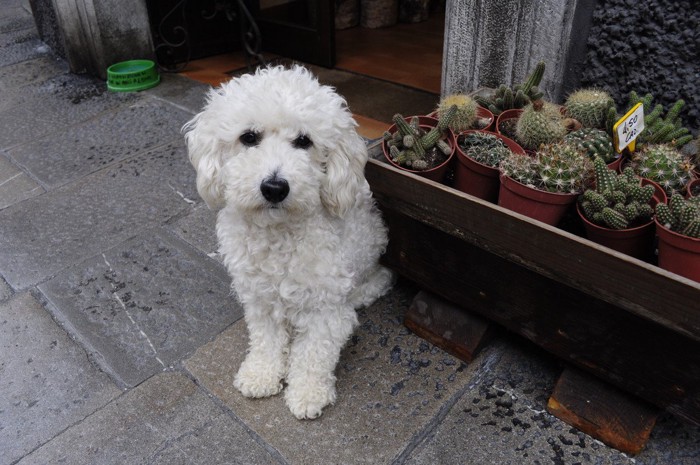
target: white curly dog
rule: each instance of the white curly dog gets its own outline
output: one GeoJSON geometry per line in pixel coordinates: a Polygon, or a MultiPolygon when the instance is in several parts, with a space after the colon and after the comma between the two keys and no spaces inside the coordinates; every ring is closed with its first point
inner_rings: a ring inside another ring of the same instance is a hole
{"type": "Polygon", "coordinates": [[[183,127],[191,161],[197,172],[197,191],[211,209],[219,209],[216,228],[220,250],[233,281],[233,288],[243,306],[250,342],[248,352],[233,383],[244,396],[257,398],[275,395],[283,389],[286,380],[285,400],[292,413],[301,420],[319,417],[323,408],[336,400],[334,371],[342,349],[358,322],[355,309],[369,305],[391,287],[393,274],[377,262],[387,243],[387,232],[363,174],[368,154],[344,99],[327,86],[321,85],[307,69],[297,66],[292,68],[270,67],[234,79],[209,92],[205,108],[183,127]]]}

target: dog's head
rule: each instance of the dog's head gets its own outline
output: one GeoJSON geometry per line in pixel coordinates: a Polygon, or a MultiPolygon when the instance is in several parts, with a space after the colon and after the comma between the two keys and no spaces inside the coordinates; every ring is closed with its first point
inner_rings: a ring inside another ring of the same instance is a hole
{"type": "Polygon", "coordinates": [[[221,208],[228,203],[245,212],[281,216],[285,213],[325,208],[332,214],[341,217],[354,205],[359,187],[364,183],[364,168],[367,161],[367,151],[363,140],[356,132],[356,124],[347,108],[345,100],[327,86],[321,85],[306,68],[297,66],[292,68],[272,67],[233,79],[210,92],[204,109],[183,127],[190,159],[197,172],[197,188],[200,195],[210,208],[221,208]]]}

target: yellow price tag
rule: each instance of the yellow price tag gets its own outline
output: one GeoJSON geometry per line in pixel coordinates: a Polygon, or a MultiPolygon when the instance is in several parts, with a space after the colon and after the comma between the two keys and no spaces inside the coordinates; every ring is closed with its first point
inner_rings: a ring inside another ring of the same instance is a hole
{"type": "Polygon", "coordinates": [[[629,147],[630,152],[635,150],[635,141],[644,128],[644,108],[641,102],[636,105],[626,114],[614,124],[613,129],[614,144],[618,153],[621,153],[625,148],[629,147]]]}

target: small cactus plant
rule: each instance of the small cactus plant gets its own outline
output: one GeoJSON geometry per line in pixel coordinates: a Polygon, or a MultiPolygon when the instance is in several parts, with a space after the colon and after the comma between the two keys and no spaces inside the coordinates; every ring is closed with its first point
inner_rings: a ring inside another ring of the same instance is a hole
{"type": "Polygon", "coordinates": [[[631,161],[631,165],[637,175],[650,179],[660,184],[669,196],[675,192],[682,192],[688,181],[694,178],[693,170],[694,166],[688,157],[683,156],[680,152],[670,145],[666,144],[660,144],[658,145],[645,145],[637,152],[633,153],[631,161]]]}
{"type": "Polygon", "coordinates": [[[477,96],[475,98],[480,105],[490,110],[494,115],[498,115],[502,112],[509,109],[519,109],[524,107],[533,101],[541,99],[545,95],[537,89],[544,74],[545,67],[545,63],[541,61],[536,66],[532,73],[526,78],[524,82],[512,88],[502,84],[497,88],[493,96],[488,98],[477,96]]]}
{"type": "Polygon", "coordinates": [[[667,204],[658,204],[656,207],[656,216],[658,221],[667,228],[682,235],[694,238],[700,238],[700,201],[689,199],[685,199],[678,193],[672,195],[667,204]]]}
{"type": "Polygon", "coordinates": [[[384,139],[387,145],[391,159],[397,164],[416,171],[423,171],[435,167],[447,158],[452,151],[452,147],[442,139],[444,134],[448,129],[451,120],[457,110],[456,106],[452,106],[443,117],[438,120],[438,125],[428,131],[421,128],[417,116],[408,123],[401,114],[394,115],[393,120],[396,125],[397,129],[393,134],[388,131],[384,133],[384,139]]]}
{"type": "Polygon", "coordinates": [[[652,94],[647,94],[641,98],[636,92],[632,91],[629,96],[629,109],[640,102],[643,104],[645,113],[645,128],[638,137],[637,141],[642,144],[668,144],[674,147],[679,148],[691,141],[693,137],[687,128],[682,127],[681,123],[680,114],[686,102],[682,99],[675,102],[663,117],[663,106],[658,104],[652,108],[652,104],[653,98],[652,94]]]}
{"type": "Polygon", "coordinates": [[[635,223],[649,222],[654,212],[650,202],[654,193],[654,189],[652,185],[641,186],[640,179],[629,166],[620,174],[608,169],[604,159],[597,157],[593,160],[595,175],[595,188],[586,190],[579,200],[581,210],[586,218],[595,224],[612,229],[626,229],[635,223]]]}
{"type": "Polygon", "coordinates": [[[559,141],[566,135],[567,130],[564,119],[561,114],[558,107],[552,103],[541,100],[536,100],[524,108],[522,113],[518,119],[516,127],[516,140],[526,149],[533,150],[537,150],[541,144],[548,144],[559,141]]]}
{"type": "Polygon", "coordinates": [[[596,157],[602,158],[605,163],[610,163],[616,158],[612,139],[605,130],[593,128],[582,128],[566,135],[564,139],[565,143],[574,145],[579,149],[586,152],[592,160],[596,157]]]}
{"type": "Polygon", "coordinates": [[[615,106],[614,101],[610,95],[603,90],[595,88],[583,88],[574,92],[569,96],[564,104],[565,109],[568,116],[577,120],[582,124],[584,128],[596,128],[601,129],[605,127],[609,108],[615,106]]]}
{"type": "Polygon", "coordinates": [[[581,193],[591,180],[593,173],[593,165],[591,160],[585,155],[573,147],[565,144],[554,144],[542,145],[537,153],[532,157],[513,154],[502,160],[499,167],[503,174],[521,183],[540,190],[562,193],[581,193]]]}
{"type": "Polygon", "coordinates": [[[465,94],[452,94],[441,99],[438,105],[437,110],[438,119],[442,119],[452,106],[456,106],[457,110],[451,120],[449,126],[455,133],[471,129],[476,120],[477,116],[477,102],[469,96],[465,94]]]}
{"type": "Polygon", "coordinates": [[[468,133],[461,136],[459,140],[459,145],[467,156],[482,164],[492,167],[497,167],[501,161],[511,153],[510,149],[495,135],[477,131],[468,133]]]}

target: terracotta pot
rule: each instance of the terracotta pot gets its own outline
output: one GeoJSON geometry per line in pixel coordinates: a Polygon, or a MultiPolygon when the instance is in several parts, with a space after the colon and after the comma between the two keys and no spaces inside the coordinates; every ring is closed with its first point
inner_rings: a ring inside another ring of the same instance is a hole
{"type": "Polygon", "coordinates": [[[698,178],[691,180],[686,186],[686,193],[685,197],[687,198],[696,197],[700,197],[700,178],[698,178]]]}
{"type": "Polygon", "coordinates": [[[500,188],[499,192],[498,205],[511,210],[522,214],[550,225],[556,226],[571,206],[576,200],[579,194],[563,193],[555,193],[536,189],[520,183],[502,174],[500,176],[500,188]]]}
{"type": "Polygon", "coordinates": [[[482,132],[493,135],[503,141],[512,152],[526,156],[525,152],[520,145],[511,139],[496,133],[488,131],[469,130],[459,133],[456,138],[456,152],[457,162],[455,163],[454,188],[466,193],[493,203],[497,203],[500,185],[498,168],[493,167],[480,163],[466,155],[459,144],[459,137],[462,135],[477,132],[482,132]]]}
{"type": "Polygon", "coordinates": [[[661,268],[693,280],[700,282],[700,239],[688,237],[672,231],[661,224],[655,218],[656,230],[658,237],[658,264],[661,268]]]}
{"type": "MultiPolygon", "coordinates": [[[[412,170],[395,163],[391,158],[386,142],[382,142],[382,150],[387,161],[394,166],[400,169],[437,182],[442,182],[446,176],[452,162],[454,160],[455,146],[454,136],[448,128],[443,139],[449,144],[452,150],[445,162],[438,166],[428,170],[412,170]]],[[[427,116],[419,116],[419,124],[421,128],[428,129],[435,127],[437,124],[437,119],[427,116]]],[[[397,129],[395,123],[387,131],[393,134],[397,129]]],[[[405,120],[409,121],[414,117],[409,117],[405,120]]]]}
{"type": "Polygon", "coordinates": [[[503,135],[507,137],[513,138],[515,134],[511,135],[501,132],[501,123],[508,120],[516,120],[519,118],[523,111],[522,109],[510,109],[506,110],[499,114],[496,120],[495,131],[496,132],[503,135]]]}

